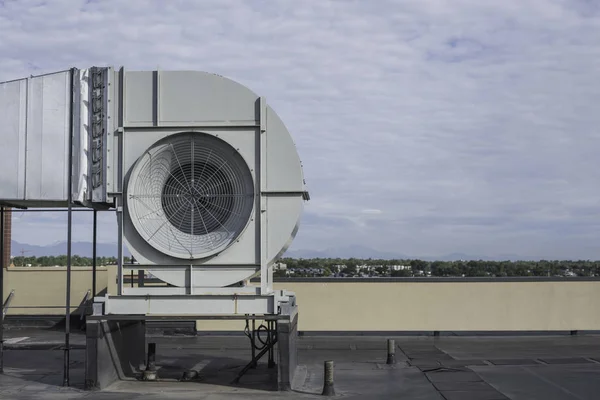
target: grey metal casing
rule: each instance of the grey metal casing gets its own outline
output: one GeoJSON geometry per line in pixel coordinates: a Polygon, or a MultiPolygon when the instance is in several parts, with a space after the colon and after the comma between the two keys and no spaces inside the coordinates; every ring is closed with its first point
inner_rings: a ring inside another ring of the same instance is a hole
{"type": "Polygon", "coordinates": [[[260,215],[265,218],[264,258],[267,263],[281,255],[290,244],[296,231],[303,204],[304,182],[300,161],[292,139],[279,117],[259,96],[238,83],[217,75],[198,71],[121,71],[119,83],[123,101],[122,118],[123,131],[119,139],[115,139],[115,145],[122,145],[122,152],[113,154],[112,163],[114,172],[118,163],[122,165],[123,178],[115,178],[126,194],[126,178],[136,161],[152,144],[165,137],[176,133],[194,131],[217,136],[235,147],[251,168],[259,196],[252,219],[236,243],[209,260],[176,260],[151,248],[139,238],[130,222],[124,221],[124,236],[129,250],[140,258],[141,263],[164,265],[172,264],[179,265],[261,265],[261,238],[257,236],[256,216],[260,215]],[[263,176],[256,177],[257,171],[262,172],[263,176]],[[260,158],[261,146],[264,154],[260,158]]]}

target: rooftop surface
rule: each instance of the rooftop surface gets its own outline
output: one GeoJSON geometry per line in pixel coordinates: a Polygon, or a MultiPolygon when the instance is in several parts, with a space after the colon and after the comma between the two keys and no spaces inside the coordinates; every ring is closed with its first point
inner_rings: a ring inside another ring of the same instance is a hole
{"type": "Polygon", "coordinates": [[[0,399],[212,399],[257,399],[320,398],[323,382],[323,361],[335,360],[335,397],[353,399],[390,399],[482,400],[511,399],[518,400],[597,399],[600,392],[600,335],[512,336],[445,336],[395,337],[397,365],[386,365],[386,337],[362,336],[358,337],[306,336],[298,338],[299,382],[296,392],[277,392],[273,390],[272,377],[276,370],[268,369],[265,362],[244,376],[236,386],[230,382],[250,358],[249,340],[242,336],[149,336],[148,341],[157,343],[158,382],[121,381],[100,392],[84,391],[85,336],[80,332],[73,333],[71,342],[74,348],[71,354],[71,387],[62,387],[63,355],[63,335],[61,331],[38,329],[13,329],[6,331],[5,374],[0,376],[0,399]],[[188,382],[178,382],[183,372],[190,369],[199,370],[199,379],[188,382]]]}

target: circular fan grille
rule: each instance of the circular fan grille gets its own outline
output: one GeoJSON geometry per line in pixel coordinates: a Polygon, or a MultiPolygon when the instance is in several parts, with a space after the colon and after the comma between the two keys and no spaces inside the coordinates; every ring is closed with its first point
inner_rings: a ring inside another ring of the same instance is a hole
{"type": "Polygon", "coordinates": [[[254,196],[253,180],[250,170],[240,154],[227,143],[210,135],[199,133],[185,133],[171,136],[151,147],[136,163],[129,178],[127,193],[127,206],[133,224],[142,238],[159,251],[178,258],[203,258],[221,251],[237,238],[246,225],[252,212],[254,196]]]}

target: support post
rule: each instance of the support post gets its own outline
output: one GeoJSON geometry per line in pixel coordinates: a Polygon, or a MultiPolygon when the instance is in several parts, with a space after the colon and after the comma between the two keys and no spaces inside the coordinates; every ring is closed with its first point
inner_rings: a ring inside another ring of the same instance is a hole
{"type": "Polygon", "coordinates": [[[149,343],[148,346],[147,362],[146,367],[147,370],[156,370],[155,360],[156,350],[156,343],[149,343]]]}
{"type": "MultiPolygon", "coordinates": [[[[255,360],[256,356],[256,345],[255,347],[256,339],[256,321],[253,317],[252,322],[251,342],[251,351],[252,359],[255,360]]],[[[257,364],[258,363],[254,363],[252,368],[256,368],[257,364]]]]}
{"type": "Polygon", "coordinates": [[[4,373],[3,365],[4,357],[3,359],[4,353],[3,345],[4,339],[4,274],[5,262],[4,252],[5,250],[4,245],[5,231],[4,233],[5,225],[5,216],[4,207],[0,205],[0,254],[1,252],[0,261],[0,305],[2,308],[0,311],[0,374],[4,373]]]}
{"type": "Polygon", "coordinates": [[[149,381],[153,381],[157,379],[157,371],[155,362],[156,348],[156,343],[148,343],[148,351],[147,358],[146,367],[143,373],[143,380],[149,381]]]}
{"type": "Polygon", "coordinates": [[[322,394],[324,396],[335,396],[334,383],[334,362],[331,360],[324,362],[324,384],[322,394]]]}
{"type": "Polygon", "coordinates": [[[260,292],[262,296],[272,292],[272,282],[269,281],[269,275],[267,249],[267,230],[266,197],[265,193],[267,189],[266,183],[267,181],[266,177],[267,153],[266,149],[267,119],[267,107],[265,97],[259,97],[259,117],[260,129],[258,138],[258,165],[259,169],[258,173],[259,191],[258,195],[259,213],[256,217],[259,230],[259,241],[260,239],[259,249],[261,270],[260,275],[260,292]]]}
{"type": "Polygon", "coordinates": [[[276,337],[278,344],[278,357],[277,361],[278,375],[278,388],[282,391],[291,391],[296,387],[297,367],[298,362],[297,353],[298,323],[298,305],[297,307],[295,296],[290,296],[289,301],[281,303],[280,307],[282,316],[289,316],[289,320],[278,320],[276,326],[277,326],[276,337]]]}
{"type": "Polygon", "coordinates": [[[117,199],[117,212],[116,210],[117,218],[118,231],[117,236],[118,244],[117,267],[118,265],[117,274],[117,295],[123,295],[123,219],[122,198],[120,195],[117,199]]]}
{"type": "Polygon", "coordinates": [[[93,237],[92,260],[92,269],[93,273],[92,286],[92,300],[96,296],[97,292],[96,288],[97,282],[97,211],[95,208],[93,211],[93,237]]]}
{"type": "MultiPolygon", "coordinates": [[[[272,342],[276,341],[276,333],[275,331],[276,327],[275,321],[266,321],[267,325],[267,339],[268,343],[272,343],[272,342]]],[[[274,361],[274,351],[273,347],[269,347],[268,356],[268,368],[274,368],[276,365],[274,361]]]]}
{"type": "Polygon", "coordinates": [[[139,379],[145,369],[144,365],[146,362],[145,323],[144,319],[136,320],[103,320],[98,316],[87,318],[86,327],[85,387],[90,390],[102,390],[119,380],[139,379]]]}
{"type": "Polygon", "coordinates": [[[144,287],[145,283],[144,284],[145,276],[145,270],[138,270],[138,287],[144,287]]]}
{"type": "MultiPolygon", "coordinates": [[[[72,88],[70,95],[70,109],[69,132],[68,167],[67,214],[67,258],[66,295],[65,318],[65,338],[64,359],[63,382],[63,386],[69,386],[70,343],[70,322],[71,282],[72,244],[72,214],[73,192],[73,135],[74,133],[73,92],[72,88]]],[[[71,83],[70,87],[73,88],[75,70],[73,67],[70,76],[71,83]]]]}
{"type": "Polygon", "coordinates": [[[388,339],[387,342],[387,361],[386,363],[390,365],[395,364],[396,364],[395,351],[395,340],[393,339],[388,339]]]}

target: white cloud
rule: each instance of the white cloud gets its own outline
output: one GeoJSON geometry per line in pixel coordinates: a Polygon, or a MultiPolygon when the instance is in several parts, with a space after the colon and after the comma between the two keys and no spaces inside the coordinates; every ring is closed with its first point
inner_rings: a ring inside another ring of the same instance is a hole
{"type": "Polygon", "coordinates": [[[367,214],[378,215],[382,214],[382,211],[378,209],[365,209],[361,211],[363,214],[367,214]]]}
{"type": "MultiPolygon", "coordinates": [[[[600,15],[595,3],[570,0],[492,1],[460,0],[368,1],[242,2],[231,0],[198,1],[140,1],[8,0],[0,4],[0,81],[77,66],[113,64],[135,68],[201,69],[229,76],[267,97],[292,132],[304,164],[312,198],[294,248],[321,248],[354,243],[416,255],[440,254],[457,251],[480,254],[518,253],[541,257],[600,258],[596,242],[600,172],[598,156],[600,116],[596,109],[600,96],[596,83],[600,77],[600,15]],[[366,209],[383,210],[381,215],[360,213],[366,209]]],[[[33,221],[15,228],[18,236],[42,243],[47,237],[33,221]]],[[[44,215],[34,221],[60,229],[55,221],[44,215]]]]}

